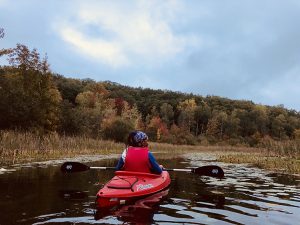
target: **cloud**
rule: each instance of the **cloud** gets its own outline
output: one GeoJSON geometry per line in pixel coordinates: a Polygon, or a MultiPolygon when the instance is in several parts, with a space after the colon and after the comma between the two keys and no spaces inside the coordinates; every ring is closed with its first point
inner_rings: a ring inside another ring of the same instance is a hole
{"type": "Polygon", "coordinates": [[[299,109],[299,94],[300,70],[299,66],[300,56],[300,0],[276,1],[256,1],[250,0],[242,1],[230,0],[224,1],[198,0],[132,0],[128,1],[114,0],[76,0],[72,1],[64,0],[41,1],[35,0],[17,1],[0,0],[0,19],[7,35],[1,41],[2,48],[11,47],[20,42],[48,53],[50,63],[54,70],[62,74],[79,77],[90,77],[96,80],[112,80],[123,84],[188,92],[204,95],[217,95],[234,99],[247,99],[264,104],[282,104],[299,109]]]}
{"type": "Polygon", "coordinates": [[[211,44],[206,44],[206,39],[204,39],[203,49],[195,48],[186,60],[186,73],[189,73],[192,80],[189,84],[185,84],[185,90],[191,90],[194,92],[218,95],[238,99],[250,99],[256,102],[260,102],[272,104],[277,104],[286,103],[290,106],[299,108],[297,97],[300,93],[296,87],[294,81],[299,81],[299,70],[298,63],[300,59],[300,31],[296,28],[300,26],[299,8],[300,4],[295,1],[289,1],[284,3],[268,4],[271,2],[262,2],[258,8],[256,3],[248,1],[241,3],[231,1],[218,5],[205,1],[196,7],[205,8],[201,11],[207,11],[207,15],[202,15],[197,24],[206,37],[211,37],[211,44]]]}
{"type": "Polygon", "coordinates": [[[168,60],[184,50],[188,42],[188,37],[176,35],[173,31],[171,25],[175,17],[174,15],[180,8],[178,2],[173,0],[162,3],[159,1],[135,1],[131,4],[127,2],[122,4],[122,2],[101,1],[83,2],[78,3],[74,15],[71,16],[72,20],[65,17],[59,19],[60,24],[64,21],[65,26],[55,25],[58,29],[62,39],[73,46],[82,53],[93,58],[98,59],[107,64],[116,67],[130,64],[134,64],[136,60],[144,62],[144,64],[168,60]]]}
{"type": "Polygon", "coordinates": [[[60,28],[60,32],[61,36],[65,41],[74,46],[75,50],[91,57],[113,66],[126,65],[128,62],[127,58],[123,54],[121,49],[116,42],[110,42],[100,39],[94,39],[87,36],[71,27],[66,26],[60,28]]]}
{"type": "Polygon", "coordinates": [[[284,72],[283,76],[272,79],[270,81],[263,89],[260,89],[259,95],[260,99],[264,99],[264,102],[268,102],[272,104],[279,104],[283,103],[290,108],[299,108],[298,101],[297,101],[300,95],[300,91],[299,87],[300,81],[300,66],[297,66],[292,68],[285,73],[284,72]]]}

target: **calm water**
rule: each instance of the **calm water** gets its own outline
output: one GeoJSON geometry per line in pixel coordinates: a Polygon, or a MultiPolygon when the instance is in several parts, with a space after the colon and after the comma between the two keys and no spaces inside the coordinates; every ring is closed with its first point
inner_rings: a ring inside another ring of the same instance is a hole
{"type": "MultiPolygon", "coordinates": [[[[59,165],[50,165],[46,166],[36,165],[25,167],[17,167],[15,171],[0,173],[0,225],[11,224],[299,224],[300,218],[300,178],[296,177],[265,172],[259,169],[243,165],[237,165],[212,162],[210,157],[199,155],[191,155],[186,158],[179,158],[175,160],[159,160],[166,168],[183,168],[191,166],[199,166],[215,163],[224,169],[226,178],[222,180],[208,177],[200,177],[196,175],[183,172],[171,172],[172,183],[169,189],[163,192],[138,201],[134,205],[125,206],[118,210],[110,213],[94,211],[94,205],[95,195],[100,187],[113,176],[113,171],[90,171],[73,174],[62,174],[59,169],[59,165]]],[[[103,161],[86,163],[91,166],[113,166],[116,160],[101,160],[103,161]]]]}

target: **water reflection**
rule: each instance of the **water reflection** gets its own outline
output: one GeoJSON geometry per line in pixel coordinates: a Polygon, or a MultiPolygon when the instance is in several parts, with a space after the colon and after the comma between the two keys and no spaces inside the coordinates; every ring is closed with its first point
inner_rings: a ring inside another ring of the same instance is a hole
{"type": "MultiPolygon", "coordinates": [[[[237,224],[293,224],[300,219],[299,214],[300,210],[299,191],[299,181],[296,181],[296,177],[290,175],[288,179],[281,179],[283,175],[275,174],[269,174],[262,170],[244,165],[238,165],[222,164],[218,163],[225,171],[226,179],[222,180],[218,180],[207,177],[196,178],[199,189],[203,188],[202,192],[218,193],[225,198],[225,203],[218,208],[206,202],[198,201],[191,194],[187,194],[181,199],[193,199],[179,202],[184,207],[176,211],[177,216],[173,216],[167,221],[174,222],[183,215],[187,215],[191,218],[185,218],[187,222],[195,223],[201,218],[204,223],[217,223],[215,220],[217,219],[219,224],[221,222],[237,224]],[[203,217],[204,214],[208,217],[203,217]]],[[[213,159],[204,159],[198,156],[189,156],[187,161],[193,166],[201,166],[215,163],[213,159]]],[[[167,207],[177,209],[178,203],[177,201],[175,208],[173,203],[167,207]]],[[[176,183],[181,183],[179,176],[176,183]]],[[[214,203],[210,200],[214,198],[208,198],[209,203],[214,203]]],[[[194,189],[191,193],[198,193],[194,189]]]]}
{"type": "Polygon", "coordinates": [[[136,201],[132,204],[119,207],[120,208],[112,209],[108,210],[102,209],[97,210],[95,214],[95,219],[98,220],[102,219],[108,216],[114,216],[119,220],[125,222],[129,222],[137,224],[150,224],[153,222],[153,218],[154,214],[158,209],[159,208],[159,204],[162,200],[162,199],[168,195],[169,189],[167,189],[160,192],[147,197],[136,201]]]}
{"type": "Polygon", "coordinates": [[[61,198],[75,200],[82,200],[88,197],[88,191],[72,190],[60,190],[59,193],[59,195],[61,198]]]}
{"type": "MultiPolygon", "coordinates": [[[[113,175],[113,171],[101,171],[93,170],[81,173],[71,174],[61,174],[58,165],[42,167],[35,165],[24,168],[14,168],[17,170],[0,174],[0,208],[0,224],[125,224],[241,224],[298,224],[300,220],[300,184],[299,177],[285,175],[274,173],[269,173],[263,170],[245,165],[216,163],[225,170],[226,178],[221,180],[208,177],[200,177],[194,174],[179,172],[170,172],[172,182],[169,189],[154,198],[143,199],[129,205],[108,212],[102,211],[96,212],[94,208],[95,194],[113,175]]],[[[200,166],[212,164],[216,164],[213,157],[205,155],[198,154],[170,160],[158,160],[167,168],[184,168],[190,166],[200,166]]],[[[93,162],[86,162],[90,166],[114,166],[116,159],[93,162]]]]}

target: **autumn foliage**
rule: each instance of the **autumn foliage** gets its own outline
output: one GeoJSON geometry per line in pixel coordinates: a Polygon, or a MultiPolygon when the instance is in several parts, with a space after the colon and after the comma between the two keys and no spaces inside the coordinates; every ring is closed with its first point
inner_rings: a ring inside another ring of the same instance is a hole
{"type": "MultiPolygon", "coordinates": [[[[125,141],[128,132],[135,129],[140,129],[147,132],[151,141],[179,144],[210,144],[223,143],[235,145],[248,145],[253,146],[261,144],[264,140],[271,139],[279,141],[295,139],[299,140],[300,120],[299,112],[287,109],[282,106],[273,106],[257,105],[250,101],[242,101],[232,100],[215,96],[202,96],[169,91],[138,88],[133,88],[108,81],[104,82],[97,82],[90,79],[77,79],[67,78],[51,72],[48,64],[47,57],[42,58],[36,49],[30,50],[27,46],[19,44],[13,49],[2,49],[0,54],[8,56],[9,66],[0,66],[0,130],[28,130],[40,134],[52,132],[68,135],[78,135],[96,138],[110,139],[120,142],[125,141]]],[[[0,38],[4,38],[4,32],[0,29],[0,38]]]]}

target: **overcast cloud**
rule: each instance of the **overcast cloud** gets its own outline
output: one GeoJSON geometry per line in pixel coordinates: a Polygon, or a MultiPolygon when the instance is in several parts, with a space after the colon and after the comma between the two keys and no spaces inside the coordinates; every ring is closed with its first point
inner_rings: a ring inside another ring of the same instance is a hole
{"type": "Polygon", "coordinates": [[[13,47],[18,43],[37,48],[42,54],[47,53],[52,70],[67,77],[80,78],[91,78],[97,81],[109,80],[131,86],[149,87],[155,89],[166,89],[204,95],[216,95],[233,99],[251,100],[257,103],[272,105],[284,104],[285,107],[300,111],[300,1],[296,0],[240,0],[191,0],[113,1],[88,0],[82,1],[53,0],[49,1],[27,0],[18,0],[14,1],[0,0],[0,26],[5,29],[5,38],[0,40],[0,47],[13,47]]]}

